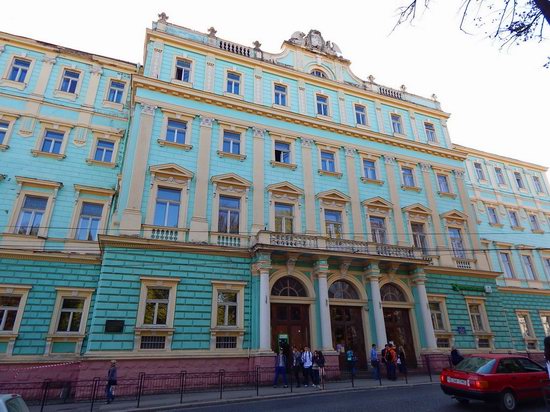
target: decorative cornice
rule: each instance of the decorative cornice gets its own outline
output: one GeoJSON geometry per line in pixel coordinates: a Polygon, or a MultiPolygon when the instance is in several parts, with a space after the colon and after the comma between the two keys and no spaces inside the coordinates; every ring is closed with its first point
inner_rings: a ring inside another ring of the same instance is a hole
{"type": "Polygon", "coordinates": [[[101,256],[97,254],[92,254],[88,255],[72,253],[62,252],[29,251],[5,249],[1,249],[0,252],[0,257],[7,259],[22,259],[40,261],[63,262],[96,265],[101,265],[101,256]]]}

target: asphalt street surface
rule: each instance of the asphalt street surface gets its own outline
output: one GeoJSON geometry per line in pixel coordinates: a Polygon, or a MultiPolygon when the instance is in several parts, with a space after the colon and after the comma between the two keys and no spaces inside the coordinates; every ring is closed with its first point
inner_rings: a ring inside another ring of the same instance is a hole
{"type": "MultiPolygon", "coordinates": [[[[195,408],[187,408],[177,409],[178,411],[191,412],[251,412],[255,411],[268,412],[274,411],[303,412],[353,412],[358,411],[379,412],[465,412],[498,411],[498,408],[491,408],[483,402],[472,402],[467,406],[461,406],[452,398],[443,394],[438,384],[422,386],[361,390],[351,392],[333,393],[324,394],[320,391],[311,396],[296,397],[254,401],[195,408]]],[[[545,412],[544,402],[540,401],[519,405],[517,412],[545,412]]]]}

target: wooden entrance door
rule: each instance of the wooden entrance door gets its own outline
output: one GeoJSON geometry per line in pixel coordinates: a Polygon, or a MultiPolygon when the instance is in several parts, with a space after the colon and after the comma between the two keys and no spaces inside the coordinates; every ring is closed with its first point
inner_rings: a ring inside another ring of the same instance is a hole
{"type": "Polygon", "coordinates": [[[406,358],[406,363],[408,367],[416,367],[417,365],[413,339],[412,334],[409,313],[409,309],[393,308],[383,308],[386,332],[388,341],[393,341],[397,348],[403,346],[406,358]]]}
{"type": "Polygon", "coordinates": [[[344,350],[340,355],[340,368],[345,367],[345,352],[351,348],[355,352],[358,361],[357,366],[363,369],[366,365],[367,361],[364,338],[363,328],[361,307],[345,306],[336,306],[330,305],[333,348],[339,348],[343,345],[344,350]]]}
{"type": "Polygon", "coordinates": [[[309,305],[298,304],[272,303],[271,308],[272,349],[277,351],[278,337],[279,334],[287,334],[289,337],[289,345],[291,349],[294,345],[300,349],[306,346],[310,346],[309,319],[309,305]]]}

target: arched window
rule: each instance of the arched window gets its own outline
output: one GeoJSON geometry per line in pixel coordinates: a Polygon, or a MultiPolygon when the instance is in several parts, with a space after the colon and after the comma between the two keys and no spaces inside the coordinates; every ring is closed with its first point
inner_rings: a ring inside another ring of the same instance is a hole
{"type": "Polygon", "coordinates": [[[381,300],[391,302],[406,302],[407,300],[405,295],[401,289],[397,286],[391,283],[388,283],[381,287],[380,294],[381,292],[381,300]]]}
{"type": "Polygon", "coordinates": [[[340,299],[359,299],[359,295],[355,287],[348,282],[343,280],[340,280],[333,283],[330,287],[328,293],[329,298],[340,299]]]}
{"type": "Polygon", "coordinates": [[[289,276],[285,276],[276,281],[272,288],[271,295],[276,296],[282,296],[303,297],[307,297],[307,293],[305,288],[301,282],[295,278],[289,276]]]}
{"type": "Polygon", "coordinates": [[[327,78],[327,77],[326,73],[319,69],[315,69],[311,71],[311,74],[317,77],[323,78],[327,78]]]}

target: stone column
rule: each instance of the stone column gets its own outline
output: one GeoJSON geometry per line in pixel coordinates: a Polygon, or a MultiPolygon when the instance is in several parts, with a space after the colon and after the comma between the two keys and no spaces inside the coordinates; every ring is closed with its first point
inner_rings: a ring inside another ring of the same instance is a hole
{"type": "Polygon", "coordinates": [[[361,207],[358,187],[357,183],[358,179],[356,175],[355,163],[356,157],[356,149],[351,147],[344,147],[346,158],[346,166],[348,177],[348,188],[351,200],[351,209],[353,234],[352,238],[356,240],[364,240],[361,213],[361,207]]]}
{"type": "Polygon", "coordinates": [[[316,225],[316,217],[315,196],[313,179],[312,150],[314,143],[313,139],[305,138],[301,138],[302,146],[302,158],[304,182],[304,196],[306,225],[306,234],[317,234],[316,225]]]}
{"type": "Polygon", "coordinates": [[[429,303],[425,286],[426,278],[423,268],[418,268],[414,270],[415,276],[413,280],[416,285],[419,299],[420,310],[424,325],[424,333],[426,346],[428,350],[433,350],[437,349],[437,345],[429,307],[429,303]]]}
{"type": "Polygon", "coordinates": [[[264,147],[265,131],[254,127],[253,132],[253,213],[252,234],[254,235],[265,227],[264,212],[265,197],[264,196],[264,147]]]}
{"type": "Polygon", "coordinates": [[[321,343],[322,351],[333,351],[332,333],[329,302],[327,277],[328,275],[328,261],[325,259],[319,259],[315,264],[314,269],[318,282],[318,297],[320,313],[321,343]]]}
{"type": "Polygon", "coordinates": [[[197,163],[199,168],[196,174],[193,215],[190,223],[189,240],[195,242],[208,242],[208,222],[206,214],[208,197],[208,193],[210,169],[210,159],[212,132],[212,126],[215,119],[204,117],[200,117],[200,131],[198,153],[198,159],[197,163]]]}
{"type": "Polygon", "coordinates": [[[375,327],[377,338],[377,345],[379,348],[383,348],[387,342],[384,317],[380,292],[380,283],[379,285],[380,272],[377,263],[370,263],[367,267],[365,273],[370,282],[371,290],[371,294],[370,292],[373,307],[375,327]]]}
{"type": "Polygon", "coordinates": [[[271,326],[270,303],[270,289],[269,280],[271,265],[271,261],[270,254],[266,254],[262,253],[257,256],[257,260],[255,264],[256,271],[259,272],[260,277],[259,304],[259,350],[262,352],[271,352],[271,326]]]}
{"type": "Polygon", "coordinates": [[[402,211],[400,205],[399,193],[398,191],[401,186],[401,180],[399,176],[396,176],[395,171],[396,158],[391,156],[384,156],[387,178],[390,190],[390,200],[392,204],[395,224],[395,228],[397,233],[397,244],[401,246],[408,246],[406,239],[405,232],[406,232],[404,224],[402,211]]]}

